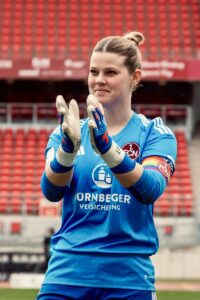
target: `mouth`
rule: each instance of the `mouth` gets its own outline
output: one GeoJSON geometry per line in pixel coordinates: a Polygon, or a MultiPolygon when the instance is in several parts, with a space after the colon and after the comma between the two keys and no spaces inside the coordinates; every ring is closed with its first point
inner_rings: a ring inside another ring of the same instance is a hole
{"type": "Polygon", "coordinates": [[[103,89],[98,89],[94,90],[94,93],[109,93],[109,90],[103,89]]]}

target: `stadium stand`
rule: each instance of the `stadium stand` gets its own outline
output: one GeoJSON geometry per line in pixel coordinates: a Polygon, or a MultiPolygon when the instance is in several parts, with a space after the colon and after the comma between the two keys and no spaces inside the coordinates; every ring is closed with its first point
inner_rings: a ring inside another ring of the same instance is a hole
{"type": "Polygon", "coordinates": [[[170,182],[170,183],[165,192],[160,198],[158,202],[156,203],[155,208],[155,214],[165,216],[192,216],[193,213],[194,203],[192,188],[190,168],[188,162],[188,146],[185,137],[184,133],[176,131],[175,133],[177,138],[178,146],[178,153],[176,165],[176,169],[175,173],[170,182]]]}
{"type": "Polygon", "coordinates": [[[136,28],[144,33],[147,39],[144,51],[145,58],[150,59],[182,59],[198,58],[198,49],[200,46],[200,39],[199,34],[200,26],[199,21],[200,9],[198,1],[183,0],[177,1],[173,0],[169,0],[167,6],[165,0],[148,1],[146,6],[142,0],[131,1],[127,0],[114,2],[105,0],[96,0],[91,2],[87,0],[83,0],[78,2],[61,0],[57,2],[53,0],[45,1],[41,1],[1,0],[0,18],[1,22],[0,31],[0,50],[2,58],[19,58],[46,57],[61,58],[66,56],[77,59],[88,59],[88,54],[97,40],[103,36],[109,34],[119,34],[132,28],[136,28]],[[104,20],[104,26],[100,26],[102,15],[104,20]]]}
{"type": "Polygon", "coordinates": [[[199,0],[153,0],[92,0],[69,1],[63,0],[28,0],[1,0],[0,5],[0,148],[0,239],[2,246],[0,253],[0,273],[5,275],[6,281],[12,272],[29,271],[38,272],[44,259],[41,248],[41,243],[46,229],[51,225],[59,228],[60,210],[50,204],[49,208],[40,190],[40,180],[44,165],[44,151],[49,133],[56,125],[55,95],[62,93],[68,100],[74,97],[78,99],[82,119],[86,114],[84,101],[88,92],[86,85],[88,58],[95,43],[104,36],[135,30],[143,32],[146,40],[142,48],[144,65],[143,69],[144,79],[142,83],[145,87],[140,94],[140,87],[134,95],[134,109],[150,118],[160,116],[175,132],[178,143],[178,155],[175,174],[165,192],[156,203],[154,210],[156,224],[160,238],[160,244],[169,247],[188,246],[197,243],[194,227],[198,230],[199,238],[200,211],[197,207],[200,193],[199,178],[199,134],[194,144],[193,137],[195,122],[199,121],[200,73],[200,7],[199,0]],[[18,245],[21,253],[17,253],[18,245]],[[196,161],[191,162],[194,156],[196,161]],[[9,244],[12,248],[10,253],[9,244]]]}
{"type": "Polygon", "coordinates": [[[38,214],[39,208],[39,201],[42,197],[39,184],[44,165],[44,148],[47,142],[47,138],[49,134],[48,130],[43,129],[37,130],[32,129],[26,130],[22,128],[15,131],[11,128],[1,130],[1,143],[2,147],[1,164],[1,185],[0,209],[1,213],[16,214],[20,214],[24,213],[31,214],[38,214]]]}
{"type": "MultiPolygon", "coordinates": [[[[28,130],[22,129],[13,130],[12,128],[1,130],[1,141],[2,147],[1,166],[0,174],[1,178],[0,187],[1,191],[0,204],[0,212],[3,213],[21,214],[25,212],[28,214],[39,214],[39,203],[42,196],[39,183],[44,166],[44,151],[50,130],[46,129],[42,129],[38,130],[33,128],[28,130]]],[[[176,167],[176,171],[168,187],[155,206],[155,215],[170,216],[192,216],[193,212],[193,198],[191,180],[190,169],[188,163],[188,148],[186,138],[184,132],[180,131],[181,132],[176,131],[176,135],[178,143],[178,157],[176,167]]]]}

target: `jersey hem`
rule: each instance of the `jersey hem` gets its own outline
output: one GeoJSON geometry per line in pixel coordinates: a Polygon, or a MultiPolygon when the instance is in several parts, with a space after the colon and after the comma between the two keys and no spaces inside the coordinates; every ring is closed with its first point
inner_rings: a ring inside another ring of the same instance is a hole
{"type": "Polygon", "coordinates": [[[50,281],[52,280],[47,281],[47,280],[41,285],[50,284],[56,284],[74,286],[79,286],[97,288],[108,288],[123,289],[127,289],[143,291],[147,291],[156,292],[156,290],[154,286],[135,286],[134,283],[129,285],[130,286],[124,286],[117,284],[103,284],[87,282],[75,282],[77,281],[70,282],[72,281],[68,282],[67,281],[63,282],[59,280],[59,282],[55,281],[50,281]],[[134,286],[134,288],[130,288],[133,286],[134,286]]]}

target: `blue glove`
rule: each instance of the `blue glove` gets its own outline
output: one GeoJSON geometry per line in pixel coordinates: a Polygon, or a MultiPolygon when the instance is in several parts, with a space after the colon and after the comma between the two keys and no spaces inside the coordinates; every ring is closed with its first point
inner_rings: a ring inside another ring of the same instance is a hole
{"type": "Polygon", "coordinates": [[[58,120],[61,126],[60,127],[60,131],[62,139],[61,141],[63,150],[66,152],[71,153],[74,151],[74,146],[72,141],[69,137],[66,132],[63,131],[62,126],[64,118],[64,115],[60,113],[58,113],[58,120]]]}
{"type": "Polygon", "coordinates": [[[91,112],[93,119],[96,124],[96,127],[93,128],[93,141],[92,145],[95,150],[96,147],[97,151],[98,152],[100,152],[102,154],[106,153],[110,148],[112,144],[112,140],[108,133],[107,127],[104,116],[103,115],[99,108],[94,108],[94,111],[92,108],[91,112]]]}
{"type": "Polygon", "coordinates": [[[75,159],[80,146],[80,139],[81,133],[80,126],[79,109],[76,100],[71,100],[68,107],[63,97],[59,95],[56,99],[56,105],[59,119],[60,123],[61,137],[62,137],[61,144],[58,149],[54,158],[50,163],[51,169],[56,173],[62,173],[67,172],[73,168],[74,162],[75,159]]]}
{"type": "Polygon", "coordinates": [[[125,153],[112,139],[109,135],[103,112],[103,108],[96,98],[92,95],[88,95],[87,102],[88,107],[87,108],[89,120],[88,124],[90,131],[90,138],[92,146],[97,153],[101,155],[101,156],[111,169],[115,173],[125,173],[130,171],[135,168],[135,161],[132,161],[125,153]]]}
{"type": "Polygon", "coordinates": [[[80,129],[80,124],[79,109],[77,103],[74,99],[70,101],[69,106],[67,106],[63,97],[59,95],[56,100],[56,105],[61,126],[60,125],[62,140],[62,147],[65,152],[72,153],[77,152],[80,146],[80,139],[81,141],[80,134],[81,136],[80,129]]]}

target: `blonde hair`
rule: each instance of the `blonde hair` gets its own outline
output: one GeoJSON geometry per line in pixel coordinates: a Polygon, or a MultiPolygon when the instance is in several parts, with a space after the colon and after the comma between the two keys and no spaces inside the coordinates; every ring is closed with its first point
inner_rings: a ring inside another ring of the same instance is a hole
{"type": "Polygon", "coordinates": [[[121,36],[109,36],[104,38],[97,43],[93,50],[93,52],[104,52],[115,53],[125,57],[124,65],[126,66],[130,74],[131,74],[137,69],[141,69],[142,59],[141,51],[139,50],[138,46],[144,42],[144,37],[142,33],[138,32],[129,32],[121,36]]]}

